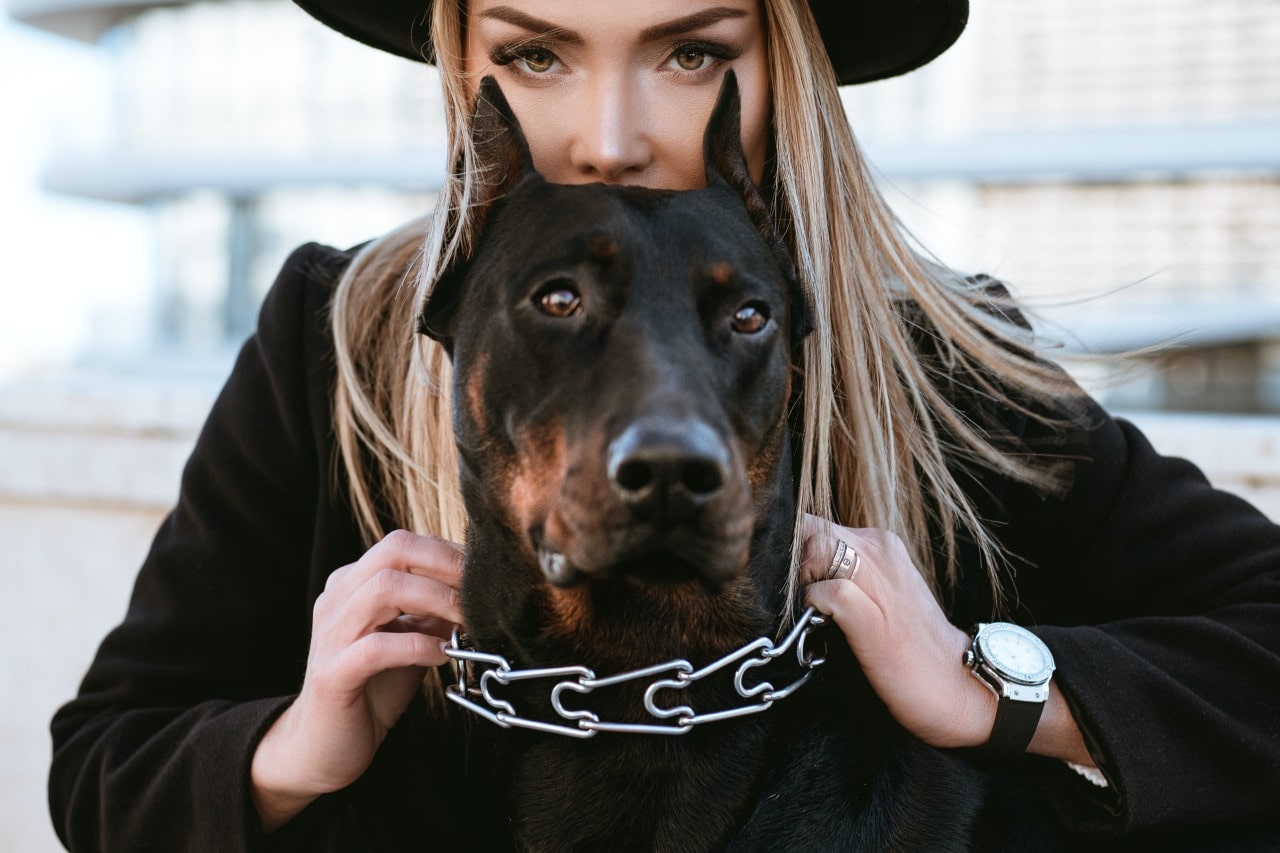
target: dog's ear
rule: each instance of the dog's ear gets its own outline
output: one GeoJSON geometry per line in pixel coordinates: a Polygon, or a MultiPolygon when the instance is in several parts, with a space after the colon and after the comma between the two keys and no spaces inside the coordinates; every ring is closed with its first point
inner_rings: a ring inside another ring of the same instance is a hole
{"type": "MultiPolygon", "coordinates": [[[[493,204],[524,180],[538,176],[524,134],[514,113],[493,76],[485,76],[476,97],[471,120],[471,137],[477,160],[474,169],[477,193],[468,213],[471,218],[472,248],[478,240],[493,204]]],[[[453,326],[470,257],[460,251],[445,271],[437,279],[419,316],[418,331],[438,341],[452,354],[453,326]]]]}
{"type": "Polygon", "coordinates": [[[811,298],[800,282],[792,256],[764,197],[751,177],[741,142],[741,102],[735,73],[729,69],[725,74],[719,94],[704,134],[704,165],[708,187],[719,185],[727,186],[738,194],[758,232],[770,248],[787,280],[791,304],[792,342],[796,345],[813,330],[813,310],[811,298]]]}
{"type": "Polygon", "coordinates": [[[537,175],[526,138],[514,113],[493,76],[486,76],[482,81],[476,98],[471,121],[471,139],[477,157],[476,178],[481,190],[477,203],[479,208],[486,209],[494,202],[526,178],[537,175]]]}
{"type": "Polygon", "coordinates": [[[466,264],[454,263],[435,282],[419,315],[417,331],[439,342],[451,358],[453,353],[454,329],[466,264]]]}
{"type": "Polygon", "coordinates": [[[788,274],[788,287],[790,302],[791,334],[791,342],[793,347],[798,347],[805,338],[814,331],[814,309],[811,295],[808,291],[800,282],[793,265],[788,274]]]}
{"type": "Polygon", "coordinates": [[[718,96],[704,133],[703,146],[705,175],[707,185],[724,184],[739,192],[749,202],[749,194],[759,198],[760,194],[751,178],[741,143],[741,108],[739,91],[735,72],[731,69],[725,73],[718,96]]]}

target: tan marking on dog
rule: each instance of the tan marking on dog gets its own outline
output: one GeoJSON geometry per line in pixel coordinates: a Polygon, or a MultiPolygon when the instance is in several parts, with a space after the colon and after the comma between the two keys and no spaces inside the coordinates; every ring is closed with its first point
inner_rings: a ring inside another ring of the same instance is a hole
{"type": "Polygon", "coordinates": [[[785,423],[785,414],[771,430],[766,442],[749,461],[747,469],[747,477],[753,492],[763,489],[776,475],[776,467],[782,452],[782,441],[785,431],[781,428],[785,423]]]}
{"type": "MultiPolygon", "coordinates": [[[[747,476],[753,492],[758,492],[777,475],[776,468],[782,452],[782,443],[787,435],[787,415],[788,409],[784,407],[775,423],[771,428],[764,444],[754,457],[749,460],[747,468],[747,476]]],[[[792,376],[788,375],[785,399],[791,400],[792,376]]]]}
{"type": "MultiPolygon", "coordinates": [[[[589,630],[592,611],[589,593],[585,586],[581,585],[566,589],[547,585],[550,615],[549,633],[565,636],[574,636],[583,631],[589,630]]],[[[553,544],[560,553],[574,553],[575,537],[573,528],[559,511],[553,510],[546,518],[544,529],[544,541],[553,544]]]]}
{"type": "Polygon", "coordinates": [[[732,264],[726,261],[719,261],[711,264],[707,271],[707,278],[713,285],[724,287],[732,284],[735,279],[735,270],[732,264]]]}
{"type": "MultiPolygon", "coordinates": [[[[562,514],[558,511],[561,507],[555,507],[546,517],[544,527],[544,540],[553,544],[562,553],[570,551],[574,548],[574,535],[572,527],[566,522],[562,514]]],[[[561,500],[565,497],[561,495],[561,500]]]]}
{"type": "Polygon", "coordinates": [[[586,585],[581,584],[567,589],[549,587],[548,602],[551,609],[551,620],[547,630],[548,634],[565,638],[575,638],[589,634],[592,630],[592,612],[589,589],[586,585]]]}
{"type": "Polygon", "coordinates": [[[484,406],[484,384],[487,376],[488,358],[487,353],[480,353],[465,385],[465,393],[468,413],[480,432],[486,437],[490,437],[490,429],[484,406]]]}
{"type": "MultiPolygon", "coordinates": [[[[480,353],[463,387],[466,411],[477,431],[479,440],[487,446],[486,453],[489,465],[486,476],[492,493],[496,495],[510,495],[515,474],[514,460],[506,449],[506,444],[493,435],[484,400],[489,360],[487,353],[480,353]]],[[[500,503],[501,522],[510,529],[516,529],[516,519],[509,504],[500,503]]],[[[532,549],[528,549],[527,557],[533,558],[532,549]]]]}
{"type": "Polygon", "coordinates": [[[561,422],[557,419],[530,427],[515,437],[516,461],[509,491],[512,514],[519,533],[523,534],[544,522],[552,514],[565,474],[566,441],[561,422]]]}
{"type": "Polygon", "coordinates": [[[591,661],[601,676],[685,656],[697,665],[707,664],[767,631],[768,623],[752,624],[756,593],[750,580],[743,575],[713,594],[696,582],[642,586],[628,588],[625,599],[605,602],[596,598],[592,586],[584,584],[568,589],[551,588],[546,599],[549,609],[545,635],[573,650],[578,659],[591,661]]]}
{"type": "Polygon", "coordinates": [[[607,262],[615,256],[617,249],[617,243],[611,236],[605,233],[596,233],[589,237],[587,243],[588,256],[599,262],[607,262]]]}
{"type": "Polygon", "coordinates": [[[680,639],[680,646],[707,656],[707,663],[716,656],[724,654],[753,637],[755,632],[745,616],[751,611],[756,595],[752,582],[744,575],[729,583],[715,598],[705,595],[695,598],[686,595],[672,600],[669,606],[683,611],[680,639]]]}

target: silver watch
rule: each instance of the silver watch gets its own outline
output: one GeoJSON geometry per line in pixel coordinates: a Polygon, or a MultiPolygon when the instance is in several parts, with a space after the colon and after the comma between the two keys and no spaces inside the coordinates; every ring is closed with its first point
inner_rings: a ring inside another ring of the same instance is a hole
{"type": "Polygon", "coordinates": [[[1033,737],[1049,694],[1049,683],[1055,668],[1053,657],[1046,645],[1028,630],[1010,623],[979,623],[975,631],[971,645],[964,655],[964,665],[997,695],[997,712],[986,751],[1000,755],[1022,754],[1033,737]]]}

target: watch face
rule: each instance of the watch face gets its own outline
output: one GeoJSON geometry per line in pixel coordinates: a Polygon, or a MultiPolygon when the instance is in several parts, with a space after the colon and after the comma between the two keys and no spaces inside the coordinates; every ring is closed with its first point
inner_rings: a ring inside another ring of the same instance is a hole
{"type": "Polygon", "coordinates": [[[988,626],[980,635],[979,640],[983,657],[1006,678],[1026,684],[1039,684],[1048,680],[1054,669],[1053,659],[1048,649],[1039,638],[1022,628],[1010,624],[999,623],[988,626]]]}

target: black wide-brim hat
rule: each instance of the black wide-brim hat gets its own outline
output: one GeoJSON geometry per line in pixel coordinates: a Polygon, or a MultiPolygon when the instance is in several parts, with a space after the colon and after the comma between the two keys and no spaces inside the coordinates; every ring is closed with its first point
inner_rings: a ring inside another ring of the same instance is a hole
{"type": "MultiPolygon", "coordinates": [[[[960,35],[968,17],[968,0],[808,0],[840,84],[863,83],[899,75],[922,66],[944,52],[960,35]]],[[[299,6],[333,29],[370,46],[411,59],[432,62],[430,34],[430,0],[294,0],[299,6]]]]}

